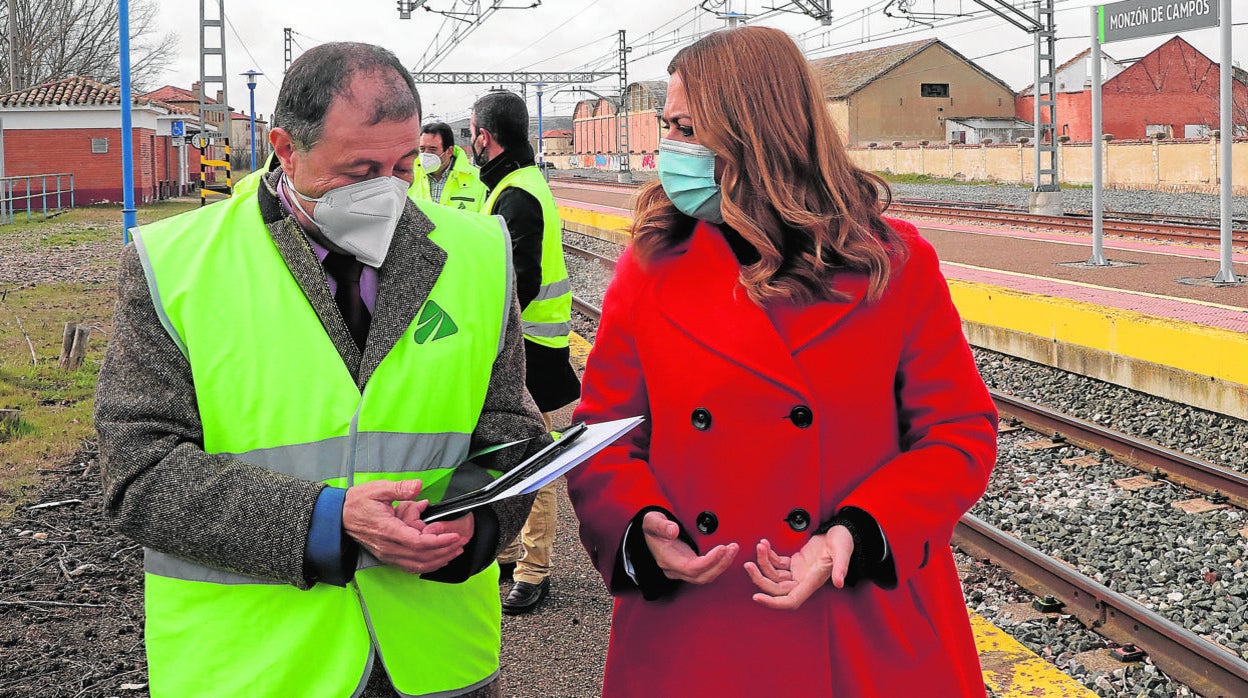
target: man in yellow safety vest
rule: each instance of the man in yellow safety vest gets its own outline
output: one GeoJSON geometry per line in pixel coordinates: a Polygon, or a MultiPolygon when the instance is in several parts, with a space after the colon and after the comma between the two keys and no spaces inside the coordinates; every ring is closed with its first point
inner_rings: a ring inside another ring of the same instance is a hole
{"type": "MultiPolygon", "coordinates": [[[[511,233],[518,294],[521,305],[528,388],[550,428],[550,414],[579,397],[579,380],[570,364],[569,345],[572,291],[562,251],[562,227],[553,195],[536,163],[528,138],[529,121],[525,101],[513,92],[493,91],[476,101],[471,119],[471,149],[489,193],[481,211],[503,217],[511,233]]],[[[514,583],[501,607],[508,614],[532,612],[549,592],[551,554],[557,520],[557,502],[555,482],[541,489],[519,539],[498,558],[501,564],[514,567],[514,583]]]]}
{"type": "Polygon", "coordinates": [[[428,523],[421,519],[428,502],[476,488],[549,442],[538,409],[524,389],[520,304],[515,295],[506,228],[494,218],[407,199],[418,151],[421,103],[411,76],[391,52],[365,43],[328,43],[307,51],[290,66],[278,96],[271,142],[280,163],[252,192],[138,229],[122,254],[115,328],[98,383],[96,405],[106,512],[112,522],[145,547],[146,648],[152,696],[499,696],[500,609],[496,555],[520,530],[533,498],[521,497],[479,507],[458,518],[428,523]],[[469,459],[490,446],[521,440],[525,443],[469,459]]]}

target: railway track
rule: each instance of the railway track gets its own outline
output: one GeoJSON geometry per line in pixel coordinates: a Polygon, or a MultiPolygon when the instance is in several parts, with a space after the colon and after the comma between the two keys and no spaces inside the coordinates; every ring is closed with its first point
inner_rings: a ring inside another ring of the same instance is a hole
{"type": "MultiPolygon", "coordinates": [[[[1049,216],[1034,214],[1017,207],[969,202],[958,202],[896,198],[889,207],[889,214],[905,217],[947,218],[996,224],[1007,224],[1092,235],[1092,214],[1086,211],[1070,212],[1062,216],[1049,216]]],[[[1220,240],[1219,222],[1215,219],[1168,214],[1160,215],[1106,211],[1103,226],[1104,233],[1109,235],[1202,244],[1217,244],[1220,240]]],[[[557,178],[552,180],[570,187],[616,191],[633,191],[639,185],[600,181],[584,178],[557,178]]],[[[1232,225],[1232,241],[1234,246],[1248,248],[1248,220],[1236,219],[1232,225]]]]}
{"type": "MultiPolygon", "coordinates": [[[[1232,653],[1152,611],[1131,598],[1114,591],[968,513],[955,528],[953,543],[965,552],[1010,570],[1016,582],[1039,597],[1052,597],[1060,602],[1062,611],[1076,616],[1084,625],[1123,646],[1145,650],[1159,668],[1204,696],[1248,696],[1248,663],[1232,653]]],[[[1112,456],[1116,461],[1135,467],[1158,479],[1165,479],[1242,508],[1248,507],[1248,477],[1243,475],[1104,427],[995,391],[989,391],[1006,424],[1049,435],[1051,439],[1112,456]]]]}
{"type": "MultiPolygon", "coordinates": [[[[889,213],[906,217],[953,218],[965,221],[979,221],[995,224],[1004,223],[1092,235],[1092,221],[1090,214],[1068,214],[1064,216],[1046,216],[1008,208],[985,208],[981,205],[961,205],[949,202],[928,202],[897,198],[889,208],[889,213]]],[[[1165,218],[1151,219],[1136,217],[1129,220],[1114,218],[1108,212],[1103,224],[1104,234],[1109,235],[1202,244],[1216,244],[1220,239],[1220,230],[1217,226],[1167,222],[1165,218]]],[[[1232,230],[1233,246],[1248,247],[1248,230],[1241,228],[1232,230]]]]}
{"type": "MultiPolygon", "coordinates": [[[[1138,649],[1146,652],[1160,669],[1204,696],[1248,696],[1248,664],[1236,655],[1152,611],[1139,602],[1113,590],[968,513],[956,526],[952,542],[966,553],[1009,570],[1015,582],[1079,621],[1120,646],[1122,655],[1138,649]]],[[[990,391],[1005,424],[1049,435],[1050,439],[1109,455],[1158,479],[1165,479],[1218,499],[1222,497],[1239,508],[1248,508],[1248,477],[1130,436],[994,391],[990,391]]],[[[566,253],[599,263],[608,272],[614,268],[615,259],[565,243],[566,253]]],[[[600,308],[574,296],[574,309],[596,322],[600,317],[600,308]]]]}

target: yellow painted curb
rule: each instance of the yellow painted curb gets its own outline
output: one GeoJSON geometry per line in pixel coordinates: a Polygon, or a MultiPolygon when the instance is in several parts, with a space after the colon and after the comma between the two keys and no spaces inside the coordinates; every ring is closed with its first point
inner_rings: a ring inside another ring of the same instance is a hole
{"type": "Polygon", "coordinates": [[[1159,318],[1134,311],[1108,308],[1086,302],[1028,293],[994,285],[950,279],[949,286],[956,306],[963,320],[1014,331],[1178,369],[1219,380],[1248,386],[1248,365],[1242,359],[1248,355],[1248,335],[1230,330],[1167,318],[1159,318]]]}
{"type": "Polygon", "coordinates": [[[589,354],[592,349],[592,344],[587,340],[575,332],[569,333],[569,342],[570,356],[573,367],[579,370],[583,370],[589,354]]]}
{"type": "Polygon", "coordinates": [[[969,612],[971,624],[982,668],[985,684],[1003,698],[1011,698],[1024,696],[1050,698],[1064,697],[1077,698],[1092,698],[1097,695],[1049,662],[1036,655],[1008,634],[974,612],[969,612]]]}
{"type": "Polygon", "coordinates": [[[570,223],[578,224],[592,228],[621,232],[626,232],[632,223],[632,217],[613,214],[565,206],[557,206],[560,217],[565,224],[570,223]]]}

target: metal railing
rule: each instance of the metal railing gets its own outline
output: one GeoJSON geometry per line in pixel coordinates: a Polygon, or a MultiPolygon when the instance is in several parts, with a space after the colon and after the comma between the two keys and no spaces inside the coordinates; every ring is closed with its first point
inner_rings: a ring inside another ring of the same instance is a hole
{"type": "Polygon", "coordinates": [[[27,220],[31,220],[31,215],[41,209],[46,218],[50,211],[54,212],[74,207],[74,173],[50,173],[42,174],[6,177],[0,178],[0,224],[13,222],[16,214],[21,211],[25,211],[27,220]]]}

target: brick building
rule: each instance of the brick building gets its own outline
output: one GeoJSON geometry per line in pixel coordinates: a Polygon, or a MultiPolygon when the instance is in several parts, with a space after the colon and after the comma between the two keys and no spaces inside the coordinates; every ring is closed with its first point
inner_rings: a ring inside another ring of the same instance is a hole
{"type": "MultiPolygon", "coordinates": [[[[1219,125],[1219,92],[1220,66],[1180,37],[1176,35],[1142,58],[1123,68],[1111,65],[1110,72],[1103,72],[1102,100],[1103,116],[1103,133],[1112,134],[1118,139],[1144,139],[1156,133],[1168,138],[1202,138],[1219,125]]],[[[1057,111],[1059,136],[1066,136],[1076,142],[1088,142],[1092,138],[1090,78],[1080,85],[1068,80],[1064,87],[1060,78],[1057,111]]],[[[1237,135],[1243,135],[1244,126],[1248,121],[1248,73],[1234,67],[1232,86],[1234,103],[1233,114],[1237,135]]],[[[1020,119],[1032,119],[1034,96],[1024,90],[1015,100],[1016,113],[1020,119]]],[[[1089,51],[1075,57],[1085,67],[1089,51]]]]}
{"type": "MultiPolygon", "coordinates": [[[[231,112],[231,130],[230,134],[231,154],[231,160],[235,165],[235,169],[242,171],[250,170],[251,148],[251,121],[248,114],[240,112],[231,112]]],[[[262,114],[257,114],[255,122],[256,154],[257,167],[261,167],[269,152],[268,134],[269,130],[268,125],[262,114]]]]}
{"type": "MultiPolygon", "coordinates": [[[[121,89],[83,77],[72,77],[0,96],[0,113],[5,177],[60,173],[74,174],[75,205],[123,201],[123,178],[121,136],[121,89]]],[[[132,99],[132,134],[135,202],[143,203],[184,193],[190,180],[185,146],[175,147],[169,134],[172,121],[195,122],[194,117],[179,107],[140,96],[132,99]]]]}
{"type": "MultiPolygon", "coordinates": [[[[198,124],[200,115],[200,82],[192,82],[191,90],[171,85],[164,86],[143,96],[150,99],[175,106],[195,116],[198,124]]],[[[203,152],[193,148],[189,151],[189,174],[196,183],[200,178],[201,167],[200,163],[201,155],[209,160],[225,160],[225,149],[223,145],[211,145],[203,152]]],[[[204,130],[226,133],[225,116],[220,112],[212,111],[207,114],[204,130]]],[[[204,101],[208,104],[218,104],[223,92],[218,89],[216,99],[207,96],[204,101]]],[[[216,169],[210,168],[207,174],[207,181],[215,182],[217,178],[216,169]]],[[[224,177],[223,169],[220,176],[224,177]]]]}

